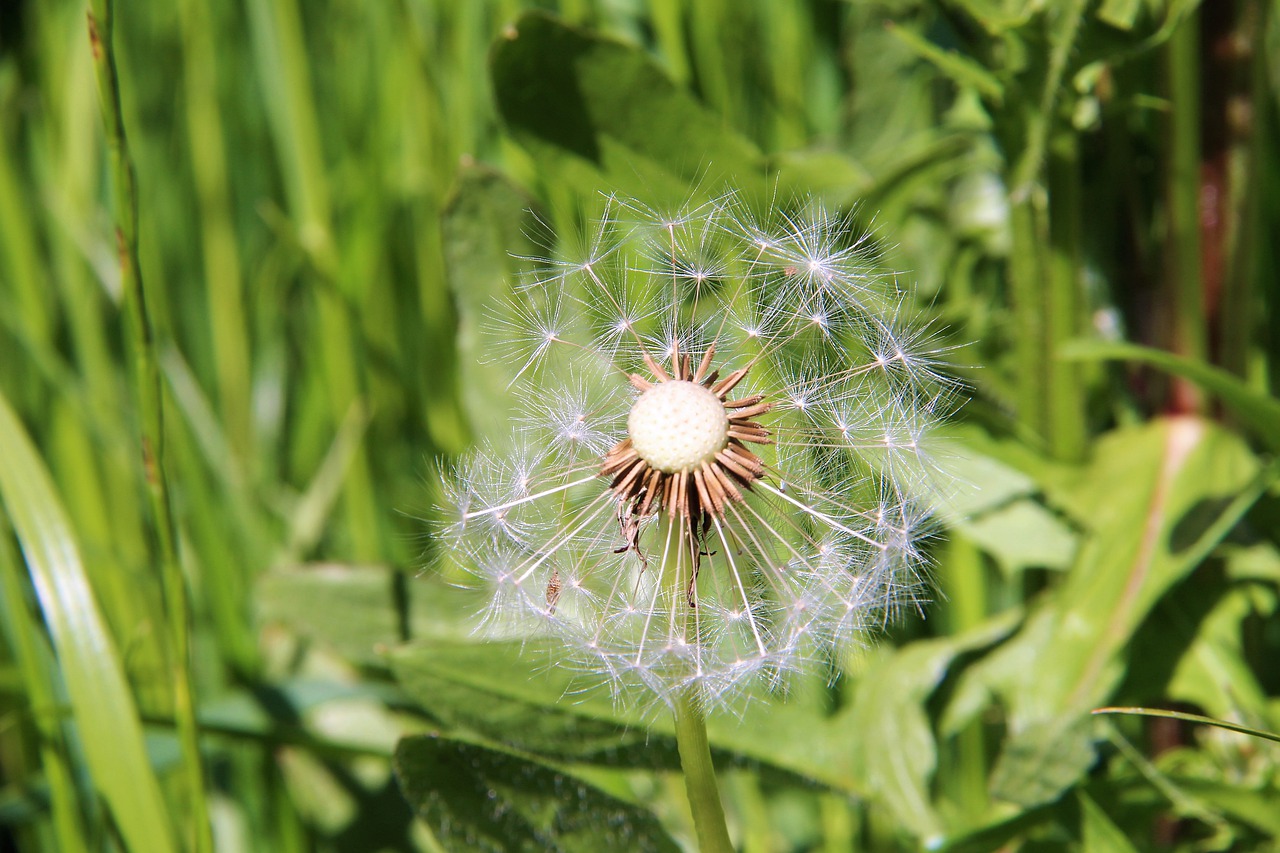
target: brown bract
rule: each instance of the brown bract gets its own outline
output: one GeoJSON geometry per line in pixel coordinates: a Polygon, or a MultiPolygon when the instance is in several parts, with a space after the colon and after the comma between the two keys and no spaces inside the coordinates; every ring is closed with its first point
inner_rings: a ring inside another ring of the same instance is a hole
{"type": "Polygon", "coordinates": [[[669,373],[647,355],[644,360],[653,378],[630,374],[630,383],[643,392],[660,383],[672,381],[692,381],[711,391],[723,404],[729,424],[727,442],[713,457],[679,471],[665,472],[653,466],[636,451],[629,437],[617,443],[604,457],[599,474],[611,478],[611,489],[619,499],[619,514],[624,530],[637,528],[639,519],[666,510],[669,519],[683,518],[687,535],[699,545],[712,519],[723,519],[727,503],[743,501],[743,491],[764,476],[764,464],[746,445],[750,443],[766,445],[772,443],[769,431],[751,419],[767,412],[775,405],[759,394],[726,401],[727,395],[747,376],[750,366],[741,368],[721,378],[718,370],[709,371],[715,345],[709,347],[694,372],[689,355],[672,354],[673,373],[669,373]]]}

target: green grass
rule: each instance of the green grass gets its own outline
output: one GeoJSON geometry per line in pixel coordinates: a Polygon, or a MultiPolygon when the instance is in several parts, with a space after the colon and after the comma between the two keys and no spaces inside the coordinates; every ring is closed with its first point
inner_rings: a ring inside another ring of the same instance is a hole
{"type": "Polygon", "coordinates": [[[1280,731],[1280,531],[1275,463],[1280,381],[1280,143],[1280,14],[1273,3],[1081,2],[498,2],[287,0],[115,4],[91,8],[113,51],[92,52],[83,4],[23,2],[0,26],[0,837],[20,850],[466,850],[464,826],[515,850],[561,832],[567,849],[694,844],[671,725],[594,696],[564,699],[563,675],[471,633],[475,605],[430,537],[441,466],[504,429],[514,406],[477,333],[538,229],[527,210],[571,235],[611,189],[663,200],[734,183],[750,193],[815,196],[872,227],[884,269],[912,282],[972,394],[948,434],[943,459],[969,485],[938,511],[946,535],[931,547],[938,600],[900,622],[830,686],[825,673],[707,724],[732,836],[743,850],[1061,849],[1274,849],[1280,757],[1267,742],[1087,714],[1105,704],[1186,709],[1254,730],[1280,731]],[[554,786],[582,792],[557,824],[554,786]],[[564,18],[518,17],[534,5],[564,18]]]}

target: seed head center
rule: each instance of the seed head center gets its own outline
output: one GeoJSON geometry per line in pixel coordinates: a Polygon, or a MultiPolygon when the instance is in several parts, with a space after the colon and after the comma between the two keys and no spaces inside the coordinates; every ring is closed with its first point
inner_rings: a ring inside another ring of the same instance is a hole
{"type": "Polygon", "coordinates": [[[628,421],[629,436],[634,450],[651,466],[665,473],[691,471],[712,460],[728,444],[729,418],[722,400],[706,387],[687,380],[674,380],[655,384],[641,395],[632,407],[628,421]]]}

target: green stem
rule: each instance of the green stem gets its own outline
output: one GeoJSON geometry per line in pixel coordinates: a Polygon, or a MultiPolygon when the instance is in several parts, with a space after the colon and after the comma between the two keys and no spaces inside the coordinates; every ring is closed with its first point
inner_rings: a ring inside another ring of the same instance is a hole
{"type": "MultiPolygon", "coordinates": [[[[1172,351],[1193,360],[1204,360],[1207,355],[1206,334],[1201,276],[1201,246],[1199,220],[1200,188],[1200,95],[1198,15],[1192,14],[1175,30],[1166,47],[1170,104],[1170,159],[1167,178],[1169,217],[1167,280],[1171,280],[1170,302],[1174,309],[1172,351]]],[[[1202,402],[1201,392],[1185,380],[1175,379],[1175,408],[1182,412],[1199,410],[1202,402]]]]}
{"type": "MultiPolygon", "coordinates": [[[[675,698],[674,707],[677,744],[685,779],[690,808],[701,853],[732,853],[734,849],[730,841],[710,751],[701,697],[695,685],[680,691],[675,698]]],[[[693,635],[695,621],[687,592],[695,554],[699,545],[691,539],[687,521],[678,519],[670,522],[664,520],[658,528],[664,544],[661,583],[669,590],[676,607],[682,611],[678,614],[685,631],[685,639],[690,642],[699,642],[693,635]]]]}
{"type": "Polygon", "coordinates": [[[183,772],[192,820],[191,833],[192,848],[200,852],[213,850],[190,669],[190,610],[185,579],[178,559],[176,527],[165,472],[163,401],[158,362],[139,259],[137,195],[134,165],[127,144],[120,94],[120,83],[114,48],[114,3],[110,0],[93,0],[89,13],[90,40],[95,64],[113,180],[117,248],[127,326],[127,337],[133,357],[141,426],[141,451],[149,500],[155,521],[163,587],[167,608],[174,710],[183,758],[183,772]]]}
{"type": "MultiPolygon", "coordinates": [[[[968,540],[954,533],[945,546],[944,559],[947,571],[938,573],[948,607],[944,610],[949,635],[957,636],[982,624],[991,608],[985,567],[979,549],[968,540]]],[[[989,771],[986,738],[982,721],[978,720],[970,723],[957,733],[949,750],[942,757],[949,760],[945,773],[938,774],[961,813],[975,818],[986,813],[989,803],[986,792],[989,771]]]]}
{"type": "Polygon", "coordinates": [[[1084,0],[1071,0],[1044,17],[1051,50],[1038,101],[1024,99],[1012,127],[1018,131],[1009,142],[1009,150],[1018,152],[1009,172],[1013,245],[1009,272],[1019,336],[1016,401],[1019,420],[1044,442],[1055,456],[1068,459],[1078,456],[1084,421],[1077,421],[1081,391],[1074,366],[1059,367],[1056,362],[1059,335],[1073,335],[1076,317],[1070,309],[1077,270],[1068,245],[1051,246],[1051,206],[1063,207],[1050,197],[1061,188],[1046,180],[1045,165],[1051,142],[1067,139],[1070,149],[1069,128],[1055,137],[1054,129],[1062,122],[1057,108],[1058,98],[1078,38],[1087,4],[1084,0]]]}
{"type": "Polygon", "coordinates": [[[690,807],[701,853],[731,853],[734,849],[730,840],[710,752],[705,720],[698,698],[693,690],[687,690],[678,697],[675,707],[676,733],[678,749],[685,778],[690,807]]]}
{"type": "Polygon", "coordinates": [[[1049,192],[1047,273],[1044,315],[1046,380],[1046,425],[1049,447],[1055,458],[1064,461],[1078,461],[1084,456],[1087,442],[1085,393],[1079,364],[1065,361],[1057,357],[1061,346],[1082,333],[1081,219],[1082,203],[1078,137],[1072,128],[1062,128],[1052,136],[1048,161],[1049,192]]]}
{"type": "Polygon", "coordinates": [[[1011,298],[1017,333],[1016,340],[1015,409],[1018,419],[1028,433],[1042,439],[1045,435],[1045,360],[1041,345],[1044,338],[1044,313],[1041,308],[1042,296],[1042,247],[1044,243],[1038,227],[1042,219],[1035,208],[1042,202],[1042,194],[1033,193],[1016,201],[1011,208],[1012,249],[1008,272],[1011,288],[1011,298]]]}

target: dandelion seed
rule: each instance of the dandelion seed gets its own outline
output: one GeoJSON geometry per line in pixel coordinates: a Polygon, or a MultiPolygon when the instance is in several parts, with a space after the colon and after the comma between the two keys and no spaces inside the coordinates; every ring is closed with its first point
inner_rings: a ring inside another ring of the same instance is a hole
{"type": "Polygon", "coordinates": [[[667,704],[691,693],[705,706],[720,706],[745,689],[783,685],[787,675],[854,643],[917,596],[933,474],[927,450],[931,430],[956,395],[927,329],[913,324],[898,284],[872,274],[865,240],[850,232],[850,220],[813,209],[756,217],[733,195],[671,212],[612,197],[574,255],[543,259],[493,326],[496,354],[512,366],[512,392],[528,403],[508,452],[485,447],[460,466],[449,491],[454,521],[444,531],[492,594],[483,624],[494,632],[550,631],[564,640],[580,668],[618,685],[637,685],[667,704]]]}

